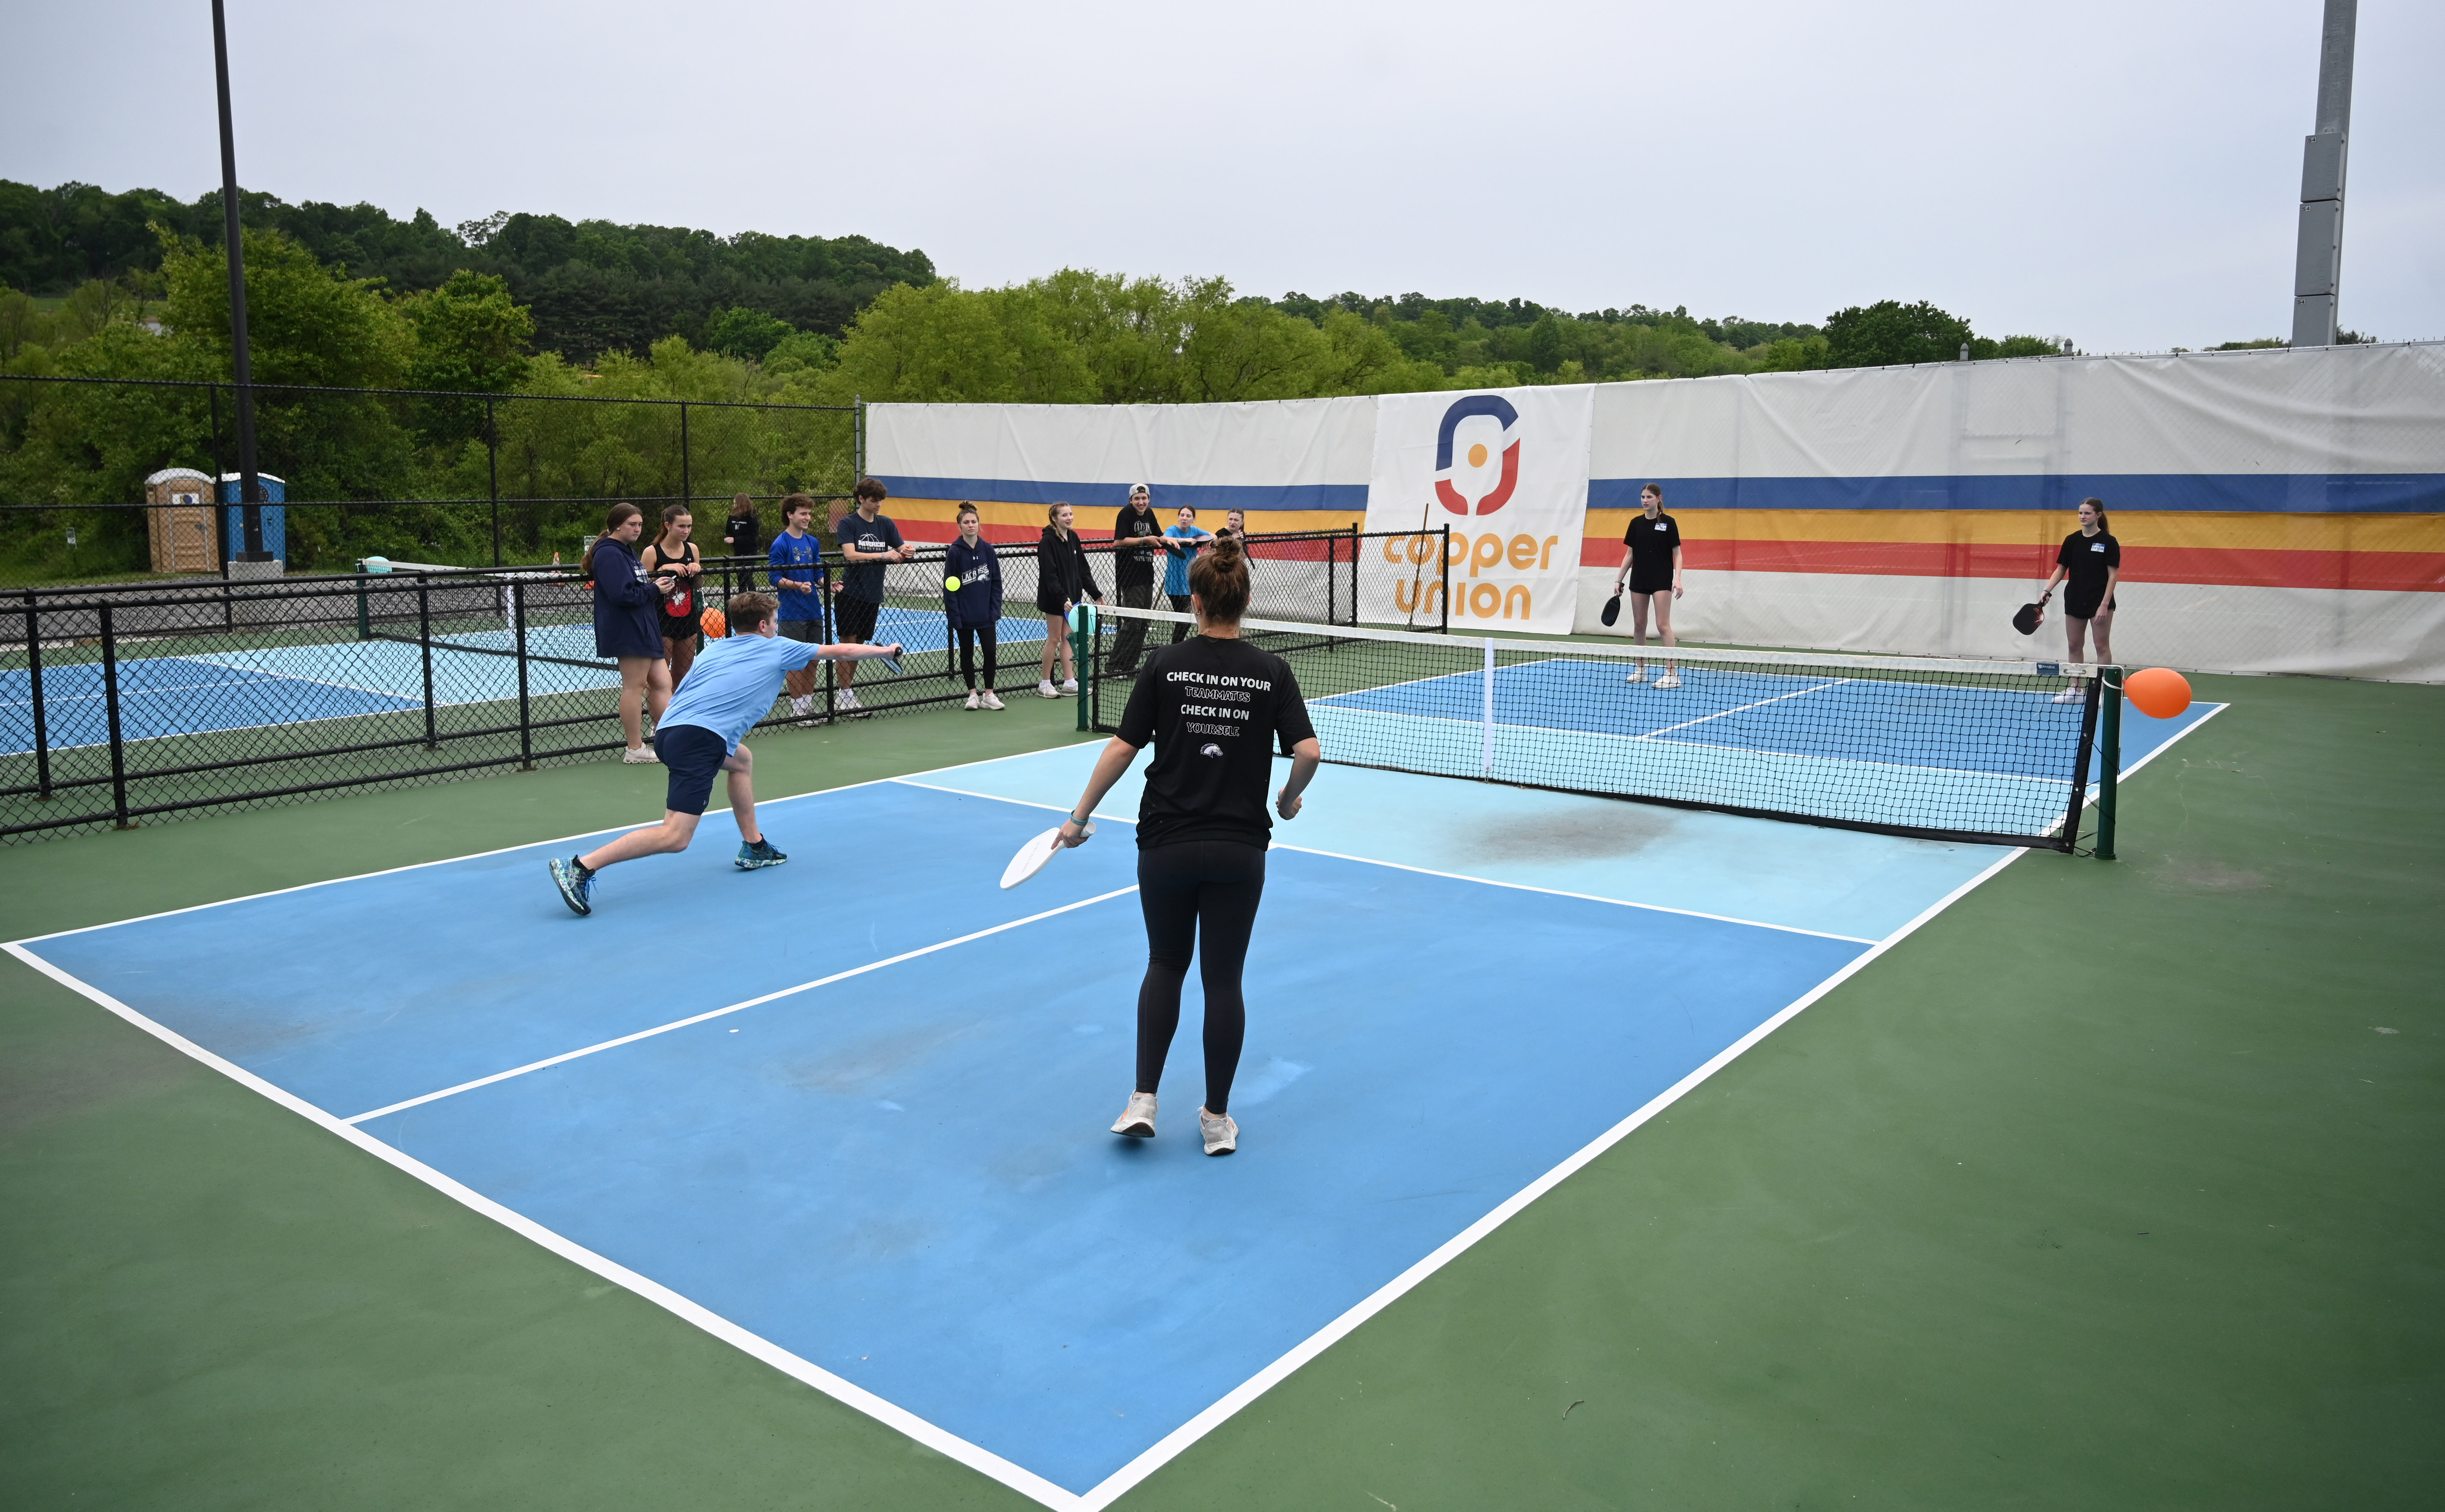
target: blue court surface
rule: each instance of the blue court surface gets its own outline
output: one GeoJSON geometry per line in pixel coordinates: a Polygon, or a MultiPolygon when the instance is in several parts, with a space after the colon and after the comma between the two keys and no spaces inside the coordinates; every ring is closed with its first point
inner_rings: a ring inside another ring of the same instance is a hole
{"type": "MultiPolygon", "coordinates": [[[[119,664],[122,738],[135,741],[423,708],[424,656],[413,641],[377,639],[122,660],[119,664]]],[[[432,666],[435,702],[447,706],[515,700],[519,685],[509,628],[437,633],[432,666]]],[[[43,706],[50,750],[106,744],[108,734],[103,669],[96,663],[66,663],[45,667],[43,706]]],[[[617,687],[616,670],[567,664],[596,660],[591,624],[529,626],[530,655],[562,660],[529,662],[531,696],[617,687]]],[[[31,678],[24,669],[0,672],[0,755],[34,751],[31,678]]],[[[901,641],[913,656],[944,650],[950,638],[943,613],[887,607],[876,633],[880,641],[901,641]]],[[[1003,644],[1043,640],[1042,620],[1004,618],[999,632],[1003,644]]]]}
{"type": "Polygon", "coordinates": [[[1106,1133],[1130,1087],[1135,994],[1146,948],[1134,896],[1133,785],[1106,802],[1099,837],[1015,891],[996,887],[1003,859],[1076,797],[1097,743],[770,802],[760,816],[790,865],[742,875],[728,865],[736,835],[713,814],[696,849],[607,872],[589,920],[566,912],[542,867],[591,839],[506,850],[20,943],[11,951],[438,1185],[815,1386],[1051,1505],[1097,1508],[2017,853],[1337,766],[1320,773],[1302,817],[1278,829],[1248,974],[1249,1037],[1231,1108],[1244,1129],[1240,1155],[1204,1159],[1194,1131],[1202,1081],[1195,974],[1150,1143],[1106,1133]]]}

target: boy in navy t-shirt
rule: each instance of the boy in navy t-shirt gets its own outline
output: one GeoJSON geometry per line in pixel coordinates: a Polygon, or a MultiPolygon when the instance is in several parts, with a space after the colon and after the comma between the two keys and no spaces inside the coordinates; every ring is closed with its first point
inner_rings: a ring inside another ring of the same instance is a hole
{"type": "MultiPolygon", "coordinates": [[[[835,588],[837,631],[843,644],[866,644],[873,638],[886,590],[886,565],[913,559],[915,549],[905,544],[895,522],[878,513],[880,504],[888,495],[885,486],[873,477],[862,478],[855,487],[856,511],[842,518],[836,530],[847,565],[835,588]]],[[[860,709],[851,687],[856,667],[852,662],[839,666],[837,706],[855,715],[860,709]]]]}
{"type": "MultiPolygon", "coordinates": [[[[802,644],[820,644],[823,640],[824,608],[822,582],[825,575],[819,540],[811,532],[813,500],[803,494],[793,494],[782,502],[786,530],[775,538],[769,552],[770,577],[778,607],[775,617],[778,635],[802,644]]],[[[793,715],[804,718],[812,713],[815,673],[812,666],[791,672],[785,682],[793,715]]]]}

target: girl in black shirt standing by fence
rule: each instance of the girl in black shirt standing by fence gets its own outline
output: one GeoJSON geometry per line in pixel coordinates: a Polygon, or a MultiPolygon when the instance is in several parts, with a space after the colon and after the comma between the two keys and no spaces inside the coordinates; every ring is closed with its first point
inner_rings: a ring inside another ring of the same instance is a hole
{"type": "Polygon", "coordinates": [[[1047,633],[1042,655],[1038,695],[1049,699],[1079,693],[1067,620],[1069,608],[1091,599],[1100,605],[1104,597],[1094,581],[1081,537],[1074,532],[1073,507],[1058,501],[1048,509],[1048,525],[1041,533],[1038,548],[1036,607],[1046,616],[1047,633]],[[1063,678],[1057,686],[1052,679],[1057,655],[1063,678]]]}
{"type": "Polygon", "coordinates": [[[1105,748],[1078,804],[1060,830],[1062,844],[1073,847],[1084,841],[1083,823],[1150,739],[1157,753],[1144,783],[1138,824],[1139,887],[1150,959],[1139,994],[1136,1083],[1113,1133],[1145,1138],[1155,1133],[1156,1092],[1179,1017],[1182,987],[1193,954],[1202,961],[1206,1095],[1198,1119],[1206,1155],[1233,1153],[1239,1130],[1226,1107],[1244,1036],[1243,966],[1262,889],[1270,829],[1266,794],[1276,744],[1294,758],[1292,772],[1274,803],[1283,820],[1296,817],[1321,754],[1294,674],[1281,659],[1241,641],[1239,629],[1249,593],[1248,561],[1239,541],[1224,536],[1190,567],[1191,607],[1200,634],[1150,656],[1136,681],[1115,737],[1105,748]]]}

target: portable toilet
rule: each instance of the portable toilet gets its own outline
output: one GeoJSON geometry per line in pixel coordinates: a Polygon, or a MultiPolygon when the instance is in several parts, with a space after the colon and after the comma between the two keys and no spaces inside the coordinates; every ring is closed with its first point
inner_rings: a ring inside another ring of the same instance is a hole
{"type": "MultiPolygon", "coordinates": [[[[263,547],[272,559],[285,564],[288,554],[285,548],[285,479],[260,471],[256,476],[265,499],[261,510],[263,547]]],[[[220,477],[225,551],[233,560],[246,549],[240,474],[224,472],[220,477]]]]}
{"type": "Polygon", "coordinates": [[[219,569],[220,555],[214,511],[207,499],[213,489],[213,479],[201,472],[185,468],[169,468],[149,476],[144,481],[153,571],[161,572],[214,572],[219,569]]]}

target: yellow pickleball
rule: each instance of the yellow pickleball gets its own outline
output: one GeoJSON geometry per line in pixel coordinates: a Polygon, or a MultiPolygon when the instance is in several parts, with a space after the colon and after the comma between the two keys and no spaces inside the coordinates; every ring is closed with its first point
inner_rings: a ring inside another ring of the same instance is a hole
{"type": "Polygon", "coordinates": [[[947,593],[957,593],[961,586],[961,579],[955,575],[945,577],[943,584],[943,590],[947,593]]]}

